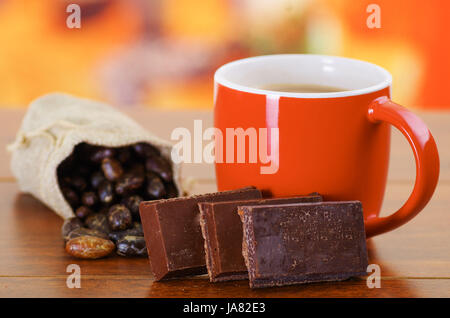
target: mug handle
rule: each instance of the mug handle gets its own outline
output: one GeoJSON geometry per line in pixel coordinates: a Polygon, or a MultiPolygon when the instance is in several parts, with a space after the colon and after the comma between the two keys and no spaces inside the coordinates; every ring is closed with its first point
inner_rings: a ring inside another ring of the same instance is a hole
{"type": "Polygon", "coordinates": [[[396,127],[406,138],[412,148],[416,164],[416,178],[413,190],[405,204],[395,213],[386,217],[381,217],[375,216],[367,218],[365,224],[367,238],[392,230],[406,223],[419,213],[425,206],[431,198],[438,182],[439,174],[439,157],[437,147],[433,137],[426,125],[419,117],[405,108],[393,102],[388,97],[384,96],[376,99],[369,105],[367,117],[370,121],[376,124],[382,121],[386,122],[396,127]]]}

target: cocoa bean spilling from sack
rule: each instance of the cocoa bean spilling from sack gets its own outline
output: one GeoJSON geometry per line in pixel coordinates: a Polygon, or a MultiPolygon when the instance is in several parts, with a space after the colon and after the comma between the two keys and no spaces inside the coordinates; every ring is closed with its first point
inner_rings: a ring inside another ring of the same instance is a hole
{"type": "Polygon", "coordinates": [[[147,256],[139,214],[139,202],[144,201],[178,197],[178,192],[173,179],[173,174],[170,162],[160,154],[158,149],[146,143],[139,143],[123,147],[110,147],[96,146],[85,143],[81,143],[75,147],[73,153],[62,162],[57,169],[58,183],[64,197],[75,213],[75,217],[66,220],[63,225],[62,235],[66,242],[66,251],[75,257],[90,258],[104,257],[111,254],[115,250],[114,243],[117,247],[117,254],[123,256],[147,256]]]}

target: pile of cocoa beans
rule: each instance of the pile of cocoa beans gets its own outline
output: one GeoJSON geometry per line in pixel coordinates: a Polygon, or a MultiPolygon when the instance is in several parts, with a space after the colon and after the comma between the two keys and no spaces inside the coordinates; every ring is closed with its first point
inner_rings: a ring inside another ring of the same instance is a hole
{"type": "Polygon", "coordinates": [[[93,259],[104,257],[116,251],[118,255],[129,257],[140,256],[146,256],[147,252],[139,214],[139,205],[141,201],[155,200],[175,197],[179,195],[173,180],[173,174],[170,161],[161,155],[158,149],[147,143],[139,143],[128,146],[115,148],[91,145],[86,143],[81,143],[75,147],[73,153],[60,164],[57,170],[58,182],[65,199],[73,209],[75,217],[66,219],[62,227],[62,233],[67,253],[75,257],[93,259]]]}

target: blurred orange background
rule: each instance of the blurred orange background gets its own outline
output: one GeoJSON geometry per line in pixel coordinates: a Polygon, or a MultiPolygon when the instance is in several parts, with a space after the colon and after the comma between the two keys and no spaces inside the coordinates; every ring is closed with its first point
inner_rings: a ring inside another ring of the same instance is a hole
{"type": "Polygon", "coordinates": [[[148,106],[175,109],[212,108],[213,74],[216,68],[227,61],[248,56],[278,53],[319,53],[357,58],[381,65],[390,71],[394,76],[393,99],[409,108],[450,109],[450,0],[376,0],[192,0],[0,0],[0,107],[24,107],[33,99],[48,92],[61,91],[123,105],[143,104],[148,106]],[[81,6],[81,29],[70,29],[65,25],[68,14],[65,9],[71,2],[81,6]],[[380,8],[381,28],[370,29],[366,22],[371,13],[367,11],[368,4],[376,3],[380,8]]]}

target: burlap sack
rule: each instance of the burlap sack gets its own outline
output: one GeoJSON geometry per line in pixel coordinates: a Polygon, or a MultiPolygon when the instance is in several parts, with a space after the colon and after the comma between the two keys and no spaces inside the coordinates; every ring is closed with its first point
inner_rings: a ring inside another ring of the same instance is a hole
{"type": "MultiPolygon", "coordinates": [[[[124,146],[140,142],[147,142],[159,149],[162,155],[170,160],[171,144],[159,138],[145,130],[133,120],[105,104],[64,94],[55,93],[40,97],[31,103],[22,123],[15,142],[7,147],[12,152],[11,169],[19,185],[21,191],[30,193],[39,199],[56,212],[60,217],[66,218],[74,216],[73,210],[64,198],[58,185],[57,176],[57,167],[64,159],[70,155],[77,144],[84,142],[94,145],[117,147],[124,146]]],[[[172,164],[174,180],[179,192],[182,193],[179,180],[179,165],[172,164]]]]}

